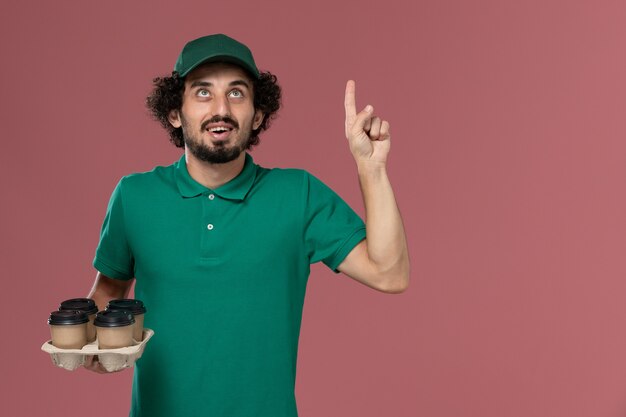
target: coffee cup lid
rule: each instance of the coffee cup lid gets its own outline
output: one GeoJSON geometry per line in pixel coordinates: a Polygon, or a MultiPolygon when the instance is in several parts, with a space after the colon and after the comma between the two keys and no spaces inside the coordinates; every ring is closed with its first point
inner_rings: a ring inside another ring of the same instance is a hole
{"type": "Polygon", "coordinates": [[[142,301],[137,299],[114,299],[109,302],[105,310],[126,310],[131,311],[134,315],[143,314],[147,311],[142,301]]]}
{"type": "Polygon", "coordinates": [[[94,325],[98,327],[120,327],[130,325],[136,322],[132,313],[128,311],[123,311],[102,311],[98,312],[96,316],[94,321],[94,325]]]}
{"type": "Polygon", "coordinates": [[[75,298],[61,302],[59,310],[76,310],[85,311],[89,315],[98,313],[98,308],[95,303],[94,299],[84,298],[75,298]]]}
{"type": "Polygon", "coordinates": [[[63,310],[61,311],[54,311],[50,313],[48,320],[48,324],[53,325],[76,325],[86,323],[90,320],[89,319],[87,313],[83,311],[75,310],[63,310]]]}

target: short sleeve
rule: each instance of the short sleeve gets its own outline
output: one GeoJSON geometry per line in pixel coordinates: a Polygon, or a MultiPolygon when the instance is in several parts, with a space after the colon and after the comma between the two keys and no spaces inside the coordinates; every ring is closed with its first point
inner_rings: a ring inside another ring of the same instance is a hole
{"type": "Polygon", "coordinates": [[[127,232],[124,221],[123,183],[123,179],[118,182],[110,198],[103,224],[101,229],[100,238],[93,263],[94,267],[103,274],[108,277],[117,279],[126,280],[133,278],[134,274],[134,259],[128,243],[127,232]]]}
{"type": "Polygon", "coordinates": [[[305,171],[304,202],[304,244],[311,264],[321,261],[336,273],[341,272],[336,269],[356,245],[366,237],[366,231],[364,222],[344,200],[316,177],[305,171]]]}

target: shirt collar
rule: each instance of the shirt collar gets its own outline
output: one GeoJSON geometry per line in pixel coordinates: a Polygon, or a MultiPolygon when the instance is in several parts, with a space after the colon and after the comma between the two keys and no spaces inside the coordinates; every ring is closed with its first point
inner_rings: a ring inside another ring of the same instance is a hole
{"type": "Polygon", "coordinates": [[[212,192],[222,198],[236,200],[244,200],[251,188],[256,178],[257,166],[254,162],[252,156],[246,151],[244,165],[242,171],[234,178],[228,182],[214,189],[210,189],[195,181],[189,174],[184,153],[174,165],[176,182],[180,193],[183,197],[194,197],[212,192]]]}

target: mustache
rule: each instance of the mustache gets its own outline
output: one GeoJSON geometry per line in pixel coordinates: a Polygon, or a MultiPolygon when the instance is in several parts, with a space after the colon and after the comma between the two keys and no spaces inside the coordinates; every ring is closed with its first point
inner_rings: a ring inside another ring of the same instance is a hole
{"type": "Polygon", "coordinates": [[[207,130],[206,129],[207,125],[213,123],[217,123],[222,122],[227,123],[231,125],[235,128],[239,128],[239,126],[237,122],[233,119],[227,116],[221,117],[223,116],[215,116],[210,119],[204,122],[201,126],[201,131],[207,130]]]}

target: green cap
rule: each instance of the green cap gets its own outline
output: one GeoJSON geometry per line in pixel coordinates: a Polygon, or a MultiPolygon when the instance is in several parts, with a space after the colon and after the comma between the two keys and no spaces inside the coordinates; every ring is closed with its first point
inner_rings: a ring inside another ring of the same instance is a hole
{"type": "Polygon", "coordinates": [[[238,65],[250,72],[254,77],[259,78],[259,73],[250,50],[247,46],[223,34],[215,34],[198,38],[187,43],[184,47],[179,56],[175,65],[174,70],[178,72],[181,77],[185,76],[192,70],[201,64],[208,62],[226,62],[238,65]]]}

